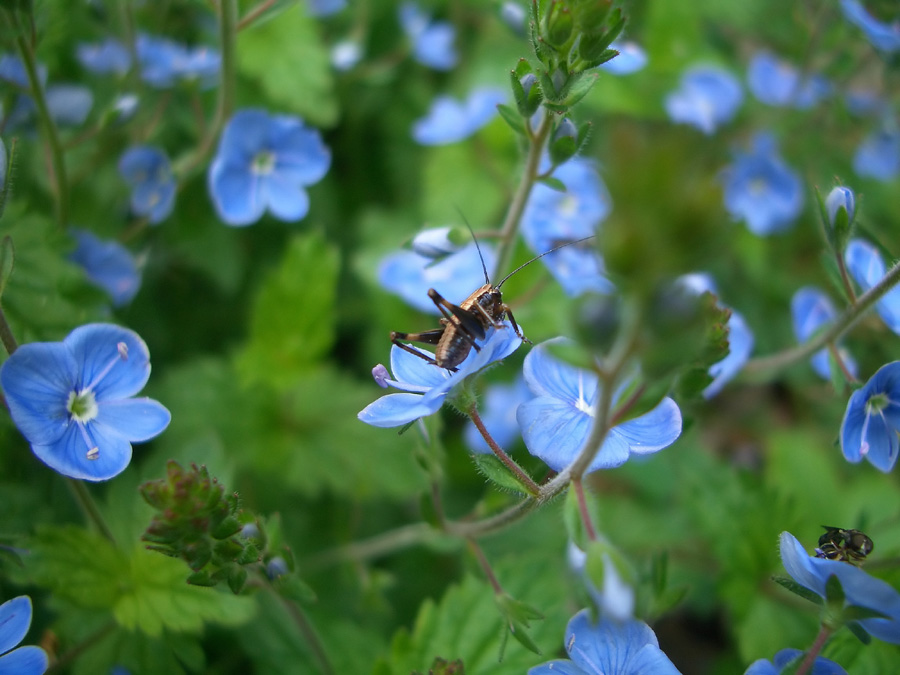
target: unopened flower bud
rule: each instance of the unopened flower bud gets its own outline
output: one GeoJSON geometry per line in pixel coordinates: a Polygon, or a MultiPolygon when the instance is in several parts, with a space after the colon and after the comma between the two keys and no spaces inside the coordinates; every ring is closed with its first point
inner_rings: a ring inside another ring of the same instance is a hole
{"type": "Polygon", "coordinates": [[[826,198],[825,203],[830,225],[836,227],[839,211],[843,208],[846,213],[848,223],[853,221],[855,210],[855,197],[852,190],[843,186],[836,186],[831,191],[826,198]]]}
{"type": "Polygon", "coordinates": [[[266,564],[266,574],[270,580],[273,580],[288,573],[290,571],[286,561],[281,556],[275,556],[266,564]]]}

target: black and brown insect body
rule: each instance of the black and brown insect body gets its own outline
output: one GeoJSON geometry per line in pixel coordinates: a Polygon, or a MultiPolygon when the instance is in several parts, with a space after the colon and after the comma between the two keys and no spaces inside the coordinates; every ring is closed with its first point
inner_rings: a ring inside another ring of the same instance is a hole
{"type": "Polygon", "coordinates": [[[858,565],[862,563],[868,555],[873,551],[874,545],[871,539],[861,531],[852,529],[846,529],[828,526],[822,526],[826,531],[819,539],[816,551],[816,557],[847,562],[858,565]]]}

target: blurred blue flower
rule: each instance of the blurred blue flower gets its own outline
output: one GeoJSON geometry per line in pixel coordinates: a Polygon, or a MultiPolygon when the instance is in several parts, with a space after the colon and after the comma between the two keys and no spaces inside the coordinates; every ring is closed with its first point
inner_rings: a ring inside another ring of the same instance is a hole
{"type": "Polygon", "coordinates": [[[141,277],[134,259],[126,248],[117,242],[104,240],[87,231],[73,228],[69,230],[77,244],[76,249],[67,258],[83,268],[88,279],[93,283],[106,291],[110,295],[113,307],[120,307],[129,303],[136,296],[141,284],[141,277]]]}
{"type": "Polygon", "coordinates": [[[500,6],[499,13],[501,20],[514,31],[518,35],[523,37],[526,33],[526,29],[528,18],[528,11],[520,4],[511,0],[506,0],[500,6]]]}
{"type": "Polygon", "coordinates": [[[335,43],[330,52],[331,64],[337,70],[343,72],[352,69],[361,59],[363,55],[362,45],[357,40],[351,39],[346,39],[335,43]]]}
{"type": "Polygon", "coordinates": [[[707,135],[712,133],[722,124],[732,119],[743,101],[743,93],[738,79],[726,70],[713,66],[695,66],[685,71],[681,78],[679,88],[666,97],[665,108],[671,120],[677,123],[685,123],[697,128],[707,135]]]}
{"type": "Polygon", "coordinates": [[[450,70],[455,66],[458,58],[453,46],[455,35],[455,30],[451,23],[440,21],[432,21],[430,16],[426,14],[413,2],[405,2],[399,7],[398,14],[401,25],[412,45],[413,55],[415,59],[424,65],[436,70],[450,70]]]}
{"type": "Polygon", "coordinates": [[[619,622],[602,618],[596,623],[592,622],[589,610],[582,610],[570,620],[566,630],[564,645],[571,660],[556,660],[533,667],[528,671],[528,675],[641,675],[679,675],[679,672],[659,647],[655,634],[647,624],[637,620],[619,622]]]}
{"type": "Polygon", "coordinates": [[[457,244],[452,235],[453,228],[449,226],[431,228],[420,231],[413,239],[411,243],[412,250],[420,256],[433,260],[439,260],[462,249],[467,244],[457,244]]]}
{"type": "MultiPolygon", "coordinates": [[[[880,254],[874,246],[864,240],[853,239],[848,244],[844,254],[845,260],[848,270],[864,293],[880,282],[887,272],[880,254]]],[[[876,308],[883,321],[892,332],[900,335],[900,287],[895,286],[876,303],[876,308]]]]}
{"type": "MultiPolygon", "coordinates": [[[[373,376],[381,387],[391,386],[404,392],[385,395],[370,404],[358,414],[358,419],[375,427],[394,427],[404,425],[419,418],[430,415],[440,409],[448,393],[464,379],[492,363],[502,359],[514,352],[523,343],[507,321],[501,329],[489,328],[479,351],[472,349],[454,373],[439,367],[395,345],[391,349],[391,369],[395,379],[390,378],[386,368],[379,364],[373,371],[373,376]]],[[[422,354],[433,356],[429,351],[415,347],[411,347],[422,354]]]]}
{"type": "Polygon", "coordinates": [[[871,90],[863,89],[850,89],[844,93],[844,101],[851,114],[862,117],[869,116],[882,115],[888,111],[889,107],[881,96],[871,90]]]}
{"type": "MultiPolygon", "coordinates": [[[[57,125],[73,127],[81,125],[87,117],[93,105],[93,93],[82,85],[66,84],[47,85],[47,68],[39,63],[37,68],[39,84],[44,90],[45,99],[50,116],[57,125]]],[[[4,124],[8,130],[24,129],[34,125],[37,118],[37,108],[33,98],[22,92],[15,99],[15,103],[4,119],[4,124]]],[[[30,90],[27,73],[20,59],[15,56],[3,55],[0,59],[0,80],[6,81],[21,89],[30,90]]]]}
{"type": "MultiPolygon", "coordinates": [[[[483,402],[480,413],[483,423],[497,444],[507,450],[515,444],[520,435],[516,416],[517,406],[532,397],[523,377],[518,377],[512,384],[493,384],[488,387],[481,398],[483,402]]],[[[464,430],[464,440],[471,451],[488,455],[492,452],[481,434],[472,422],[468,421],[464,430]]]]}
{"type": "Polygon", "coordinates": [[[131,56],[127,48],[120,42],[112,38],[108,38],[100,43],[80,43],[76,49],[76,55],[83,68],[97,74],[115,74],[120,76],[126,74],[131,66],[131,56]]]}
{"type": "Polygon", "coordinates": [[[802,183],[798,175],[788,167],[777,153],[777,146],[773,137],[767,133],[758,133],[753,139],[750,153],[738,152],[732,165],[725,169],[723,173],[725,207],[733,218],[744,220],[752,233],[763,236],[782,231],[791,226],[802,210],[804,199],[802,183]]]}
{"type": "MultiPolygon", "coordinates": [[[[725,384],[737,375],[749,359],[754,345],[754,336],[742,315],[729,307],[731,314],[727,324],[728,332],[729,352],[727,356],[710,367],[708,373],[714,380],[703,390],[703,396],[708,399],[716,395],[724,388],[725,384]]],[[[699,295],[707,291],[713,294],[718,295],[714,281],[710,275],[705,273],[691,273],[679,278],[680,283],[686,288],[699,295]]]]}
{"type": "Polygon", "coordinates": [[[814,74],[801,78],[801,74],[794,66],[766,51],[755,53],[751,59],[748,70],[748,85],[752,93],[759,101],[772,106],[789,106],[800,109],[809,109],[831,93],[831,85],[822,75],[814,74]]]}
{"type": "Polygon", "coordinates": [[[885,182],[893,180],[900,172],[900,132],[893,123],[886,123],[876,130],[867,135],[855,152],[853,160],[853,169],[859,176],[871,178],[885,182]]]}
{"type": "Polygon", "coordinates": [[[840,582],[845,596],[845,607],[859,607],[876,611],[889,617],[861,619],[857,622],[861,628],[874,637],[893,644],[900,643],[900,594],[883,580],[872,577],[860,568],[846,562],[810,556],[796,538],[787,531],[780,534],[780,553],[785,569],[795,582],[825,599],[825,588],[829,576],[836,576],[840,582]]]}
{"type": "Polygon", "coordinates": [[[647,55],[644,49],[634,42],[617,39],[608,47],[619,52],[618,56],[607,62],[600,65],[599,68],[611,74],[619,76],[628,75],[641,70],[646,66],[648,59],[647,55]]]}
{"type": "MultiPolygon", "coordinates": [[[[459,304],[485,283],[484,269],[475,244],[470,244],[436,262],[432,259],[407,250],[392,253],[381,261],[377,274],[379,283],[387,290],[401,297],[408,304],[428,314],[440,314],[438,310],[426,293],[427,289],[434,288],[442,297],[455,304],[459,304]]],[[[495,263],[494,248],[485,244],[481,249],[486,268],[492,269],[495,263]]]]}
{"type": "MultiPolygon", "coordinates": [[[[795,335],[799,343],[805,343],[837,317],[837,312],[828,296],[822,291],[814,287],[803,287],[796,292],[791,301],[791,310],[793,329],[795,335]]],[[[815,372],[825,380],[830,380],[830,366],[828,348],[823,348],[811,357],[811,364],[815,372]]],[[[858,369],[855,361],[844,348],[838,346],[838,352],[840,357],[847,369],[853,376],[857,378],[858,369]]]]}
{"type": "Polygon", "coordinates": [[[176,186],[168,157],[161,149],[151,146],[135,146],[127,150],[121,157],[118,164],[119,173],[131,187],[131,211],[141,217],[147,217],[149,223],[156,224],[168,217],[174,208],[176,186]]]}
{"type": "Polygon", "coordinates": [[[602,555],[603,565],[603,586],[602,591],[597,588],[586,571],[587,554],[578,547],[574,542],[570,541],[567,548],[567,555],[569,566],[576,575],[582,579],[589,594],[603,617],[622,622],[632,619],[634,615],[635,599],[635,589],[623,577],[609,552],[602,555]]]}
{"type": "MultiPolygon", "coordinates": [[[[19,57],[15,55],[3,54],[0,58],[0,79],[23,89],[30,89],[30,86],[25,66],[19,57]]],[[[43,85],[47,83],[47,69],[45,65],[38,63],[36,67],[39,82],[43,85]]]]}
{"type": "MultiPolygon", "coordinates": [[[[528,386],[537,397],[520,405],[516,414],[524,441],[530,453],[540,458],[555,471],[561,471],[575,459],[583,448],[593,425],[594,409],[599,393],[599,380],[595,374],[560,361],[549,353],[549,345],[566,343],[565,338],[556,338],[535,346],[525,358],[523,372],[528,386]]],[[[669,446],[680,436],[682,425],[681,413],[675,402],[667,396],[652,410],[611,429],[599,451],[588,468],[587,472],[616,467],[626,462],[632,454],[651,454],[669,446]]],[[[628,383],[624,383],[613,395],[613,405],[618,403],[628,383]]]]}
{"type": "MultiPolygon", "coordinates": [[[[611,202],[609,194],[593,163],[588,160],[576,157],[555,169],[553,176],[566,185],[566,192],[561,192],[543,184],[535,184],[523,214],[521,224],[522,234],[530,249],[538,256],[559,245],[596,234],[600,224],[610,212],[611,202]]],[[[568,246],[541,259],[569,296],[576,296],[588,291],[607,293],[614,291],[614,287],[604,274],[603,263],[592,240],[578,245],[568,246]]]]}
{"type": "Polygon", "coordinates": [[[51,468],[68,477],[93,481],[109,480],[128,467],[132,453],[131,442],[147,441],[162,432],[170,421],[170,412],[159,403],[147,398],[132,398],[147,382],[150,371],[149,352],[143,340],[134,332],[111,324],[90,324],[75,329],[61,342],[31,343],[20,346],[0,368],[0,379],[13,422],[30,444],[37,457],[51,468]]]}
{"type": "Polygon", "coordinates": [[[32,604],[29,596],[19,596],[0,605],[0,665],[0,672],[4,675],[40,675],[48,669],[48,656],[42,648],[35,646],[26,646],[15,648],[24,638],[30,626],[32,617],[32,604]]]}
{"type": "Polygon", "coordinates": [[[858,0],[840,0],[841,8],[846,19],[861,29],[865,34],[872,46],[881,51],[888,53],[892,53],[900,49],[900,20],[896,20],[889,24],[880,21],[871,15],[858,0]]]}
{"type": "Polygon", "coordinates": [[[415,121],[412,131],[412,138],[421,145],[442,145],[455,143],[469,137],[488,123],[497,113],[497,106],[507,98],[505,91],[494,87],[481,87],[473,90],[464,102],[460,102],[449,96],[438,96],[433,102],[426,116],[415,121]]]}
{"type": "MultiPolygon", "coordinates": [[[[786,667],[799,658],[805,653],[798,649],[787,648],[779,651],[772,661],[760,659],[751,664],[744,675],[779,675],[786,667]]],[[[809,675],[847,675],[846,671],[836,663],[823,657],[816,657],[809,675]]]]}
{"type": "Polygon", "coordinates": [[[319,17],[329,16],[338,12],[347,7],[347,0],[308,0],[307,5],[307,13],[312,16],[319,17]]]}
{"type": "Polygon", "coordinates": [[[216,49],[206,46],[191,48],[168,39],[144,34],[139,34],[135,46],[143,80],[148,84],[156,88],[169,88],[181,81],[195,81],[203,88],[214,86],[218,80],[221,63],[221,55],[216,49]]]}
{"type": "Polygon", "coordinates": [[[299,118],[288,116],[274,116],[256,108],[236,111],[226,126],[220,140],[217,152],[210,166],[208,179],[210,192],[219,217],[230,226],[245,226],[256,222],[268,208],[274,217],[286,221],[298,221],[308,213],[309,199],[304,188],[321,180],[330,168],[331,156],[318,131],[307,127],[299,118]]]}
{"type": "Polygon", "coordinates": [[[848,461],[856,463],[866,459],[882,472],[890,472],[898,459],[900,424],[900,360],[881,367],[864,386],[854,392],[849,399],[840,430],[840,438],[843,454],[848,461]]]}
{"type": "Polygon", "coordinates": [[[835,186],[829,193],[825,200],[825,206],[830,225],[834,227],[836,223],[838,212],[842,208],[846,211],[848,222],[852,222],[855,215],[855,196],[852,190],[844,186],[835,186]]]}

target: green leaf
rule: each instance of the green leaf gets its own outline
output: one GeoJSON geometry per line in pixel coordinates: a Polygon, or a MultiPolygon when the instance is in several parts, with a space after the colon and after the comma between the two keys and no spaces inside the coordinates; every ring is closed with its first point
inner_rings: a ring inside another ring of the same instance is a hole
{"type": "Polygon", "coordinates": [[[280,265],[268,275],[257,294],[250,317],[250,335],[246,345],[236,358],[237,369],[244,382],[263,382],[281,389],[291,386],[305,372],[311,369],[331,347],[334,339],[334,308],[339,261],[337,251],[318,234],[312,233],[296,237],[290,241],[280,265]]]}
{"type": "Polygon", "coordinates": [[[8,280],[12,273],[14,267],[15,257],[15,249],[11,238],[8,234],[0,242],[0,297],[2,297],[4,291],[8,280]]]}
{"type": "Polygon", "coordinates": [[[477,468],[486,478],[502,489],[509,490],[522,494],[528,494],[527,490],[514,474],[495,456],[486,454],[477,453],[473,453],[471,457],[477,468]]]}
{"type": "Polygon", "coordinates": [[[544,176],[539,178],[538,177],[538,182],[543,184],[550,188],[559,192],[564,193],[567,191],[566,185],[560,180],[551,176],[544,176]]]}
{"type": "Polygon", "coordinates": [[[818,605],[823,605],[824,601],[819,595],[787,577],[773,577],[772,580],[785,588],[795,594],[818,605]]]}
{"type": "Polygon", "coordinates": [[[522,116],[514,109],[512,107],[505,104],[498,104],[497,109],[503,120],[509,125],[512,130],[521,135],[525,136],[525,128],[522,116]]]}
{"type": "Polygon", "coordinates": [[[237,41],[238,71],[248,79],[259,84],[269,102],[299,115],[312,124],[319,126],[331,126],[337,121],[338,105],[335,94],[329,52],[319,37],[317,20],[307,13],[304,3],[299,3],[273,20],[252,27],[240,33],[237,41]]]}

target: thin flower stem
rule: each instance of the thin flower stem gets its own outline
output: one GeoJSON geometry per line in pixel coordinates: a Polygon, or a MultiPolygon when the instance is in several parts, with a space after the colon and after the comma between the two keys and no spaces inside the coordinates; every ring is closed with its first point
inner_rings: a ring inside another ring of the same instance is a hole
{"type": "Polygon", "coordinates": [[[115,544],[115,539],[92,496],[85,485],[84,481],[69,478],[67,481],[73,496],[87,519],[92,522],[101,534],[112,543],[115,544]]]}
{"type": "Polygon", "coordinates": [[[0,308],[0,340],[9,355],[13,354],[17,348],[17,342],[13,334],[2,308],[0,308]]]}
{"type": "Polygon", "coordinates": [[[836,252],[835,256],[841,279],[846,295],[849,300],[851,305],[855,305],[857,301],[857,297],[852,284],[850,281],[845,262],[842,256],[836,252]]]}
{"type": "Polygon", "coordinates": [[[355,542],[320,552],[303,560],[303,568],[308,570],[326,568],[345,561],[359,562],[377,558],[411,547],[449,541],[445,535],[427,523],[421,522],[404,526],[388,531],[365,540],[355,542]]]}
{"type": "Polygon", "coordinates": [[[468,538],[467,544],[474,555],[488,580],[496,595],[501,595],[503,590],[489,562],[483,552],[483,551],[473,538],[468,538]]]}
{"type": "Polygon", "coordinates": [[[321,668],[321,672],[325,675],[334,675],[335,672],[323,644],[303,611],[291,600],[276,592],[270,583],[269,587],[282,603],[292,618],[321,668]]]}
{"type": "Polygon", "coordinates": [[[796,675],[806,675],[811,672],[817,657],[820,653],[825,643],[832,633],[832,630],[823,625],[821,626],[818,634],[815,639],[814,643],[806,653],[803,660],[796,671],[796,675]]]}
{"type": "Polygon", "coordinates": [[[68,672],[67,667],[69,666],[86,651],[92,648],[106,638],[114,634],[117,625],[114,621],[110,621],[68,650],[51,661],[51,663],[45,673],[50,674],[61,672],[68,672]]]}
{"type": "Polygon", "coordinates": [[[582,479],[572,479],[572,487],[575,492],[577,498],[580,516],[585,529],[585,533],[589,541],[596,541],[597,537],[588,507],[583,484],[582,479]]]}
{"type": "Polygon", "coordinates": [[[249,10],[237,24],[237,30],[239,31],[244,29],[251,25],[275,4],[276,0],[265,0],[249,10]]]}
{"type": "Polygon", "coordinates": [[[467,411],[475,426],[495,455],[516,477],[531,495],[536,496],[540,493],[540,488],[528,474],[511,459],[508,455],[495,441],[485,426],[477,410],[477,406],[473,403],[467,411]]]}

